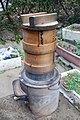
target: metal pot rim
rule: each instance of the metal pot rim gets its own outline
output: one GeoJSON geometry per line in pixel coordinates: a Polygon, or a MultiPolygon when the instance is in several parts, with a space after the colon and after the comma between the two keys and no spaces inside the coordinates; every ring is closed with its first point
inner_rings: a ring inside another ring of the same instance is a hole
{"type": "Polygon", "coordinates": [[[24,84],[26,87],[39,88],[47,88],[51,86],[53,86],[59,82],[60,78],[60,72],[56,69],[58,68],[53,69],[55,70],[55,73],[52,78],[51,78],[46,81],[38,81],[40,80],[36,81],[38,80],[33,80],[27,77],[24,70],[22,71],[20,77],[19,76],[20,82],[20,83],[24,84]],[[24,73],[24,78],[23,76],[24,73]]]}

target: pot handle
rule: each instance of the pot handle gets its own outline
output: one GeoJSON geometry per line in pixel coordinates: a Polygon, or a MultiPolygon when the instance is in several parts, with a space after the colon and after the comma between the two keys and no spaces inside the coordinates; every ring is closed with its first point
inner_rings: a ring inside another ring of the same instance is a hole
{"type": "Polygon", "coordinates": [[[49,89],[47,90],[58,90],[60,87],[60,81],[56,82],[58,83],[53,84],[47,88],[49,89]],[[58,84],[58,87],[55,89],[50,87],[53,87],[55,85],[58,84]]]}
{"type": "Polygon", "coordinates": [[[28,95],[22,90],[20,86],[20,82],[19,79],[17,79],[12,82],[12,83],[14,94],[14,98],[15,100],[19,100],[28,101],[26,102],[30,101],[28,99],[28,95]]]}

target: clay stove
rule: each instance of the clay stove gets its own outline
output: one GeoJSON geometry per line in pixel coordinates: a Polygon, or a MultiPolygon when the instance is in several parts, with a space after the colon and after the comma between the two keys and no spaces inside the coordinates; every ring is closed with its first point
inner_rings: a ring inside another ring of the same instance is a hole
{"type": "Polygon", "coordinates": [[[55,61],[54,57],[56,46],[56,26],[58,23],[56,20],[57,14],[55,13],[48,14],[44,12],[39,12],[41,13],[27,14],[21,15],[22,22],[23,36],[23,42],[22,40],[25,57],[24,62],[24,68],[20,74],[19,76],[19,80],[15,80],[13,83],[14,96],[18,99],[21,99],[25,101],[28,101],[29,107],[33,114],[35,114],[39,116],[48,115],[49,115],[56,110],[58,106],[59,96],[59,86],[60,76],[59,72],[55,67],[55,61]]]}

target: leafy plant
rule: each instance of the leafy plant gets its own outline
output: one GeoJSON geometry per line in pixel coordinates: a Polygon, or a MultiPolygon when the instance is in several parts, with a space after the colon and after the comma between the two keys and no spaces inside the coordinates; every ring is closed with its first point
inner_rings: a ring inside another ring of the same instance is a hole
{"type": "Polygon", "coordinates": [[[67,76],[62,78],[63,82],[63,84],[67,89],[72,90],[73,90],[79,94],[80,94],[80,73],[74,72],[76,73],[71,73],[67,74],[67,76]]]}
{"type": "Polygon", "coordinates": [[[0,45],[5,45],[5,41],[0,40],[0,45]]]}
{"type": "Polygon", "coordinates": [[[66,67],[61,60],[58,59],[57,62],[58,63],[66,70],[66,67]]]}
{"type": "Polygon", "coordinates": [[[76,51],[76,55],[80,56],[80,49],[77,49],[76,51]]]}
{"type": "Polygon", "coordinates": [[[80,41],[78,41],[76,45],[77,49],[76,50],[76,55],[80,56],[80,41]]]}
{"type": "Polygon", "coordinates": [[[21,57],[22,60],[24,58],[24,54],[20,49],[15,46],[13,48],[18,50],[19,54],[21,57]]]}
{"type": "Polygon", "coordinates": [[[69,65],[68,67],[59,59],[57,59],[57,63],[61,65],[59,66],[61,66],[66,70],[71,70],[71,67],[69,65]]]}
{"type": "Polygon", "coordinates": [[[18,45],[22,39],[23,38],[19,35],[15,35],[15,38],[11,39],[11,41],[15,41],[18,45]]]}

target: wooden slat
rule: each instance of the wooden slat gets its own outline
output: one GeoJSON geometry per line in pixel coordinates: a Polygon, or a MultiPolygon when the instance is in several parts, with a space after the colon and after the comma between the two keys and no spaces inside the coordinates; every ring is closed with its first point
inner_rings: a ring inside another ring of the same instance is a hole
{"type": "Polygon", "coordinates": [[[51,71],[55,68],[55,63],[48,66],[37,66],[39,67],[35,66],[32,66],[24,61],[24,68],[29,72],[35,74],[42,74],[47,73],[51,71]]]}
{"type": "Polygon", "coordinates": [[[46,12],[38,12],[40,13],[35,13],[27,14],[23,14],[21,15],[22,23],[25,24],[29,24],[29,17],[39,15],[46,14],[46,12]]]}
{"type": "Polygon", "coordinates": [[[57,16],[57,14],[56,13],[52,13],[50,14],[45,14],[34,16],[29,17],[29,19],[30,27],[41,26],[42,24],[42,27],[45,23],[47,27],[49,23],[50,24],[52,25],[56,20],[57,16]]]}
{"type": "Polygon", "coordinates": [[[25,54],[25,60],[27,63],[32,65],[33,66],[38,66],[36,67],[41,66],[48,66],[52,64],[53,64],[53,51],[52,53],[43,55],[34,55],[26,53],[25,54]]]}
{"type": "Polygon", "coordinates": [[[38,32],[38,31],[27,30],[23,29],[23,38],[26,43],[35,44],[39,45],[42,44],[43,43],[44,44],[51,43],[55,41],[56,39],[56,30],[52,30],[44,31],[40,32],[42,31],[38,32]],[[41,43],[41,39],[42,39],[42,43],[41,43]]]}
{"type": "Polygon", "coordinates": [[[48,31],[44,31],[42,36],[43,42],[43,44],[50,43],[54,42],[56,39],[56,30],[50,30],[48,31]]]}
{"type": "Polygon", "coordinates": [[[39,55],[50,53],[54,51],[55,51],[56,47],[56,41],[53,42],[49,44],[46,44],[38,46],[33,44],[25,43],[27,42],[23,41],[23,48],[26,53],[34,54],[39,55]]]}
{"type": "Polygon", "coordinates": [[[23,30],[23,38],[26,43],[34,44],[38,45],[38,32],[37,31],[33,31],[29,30],[31,31],[23,30]]]}

